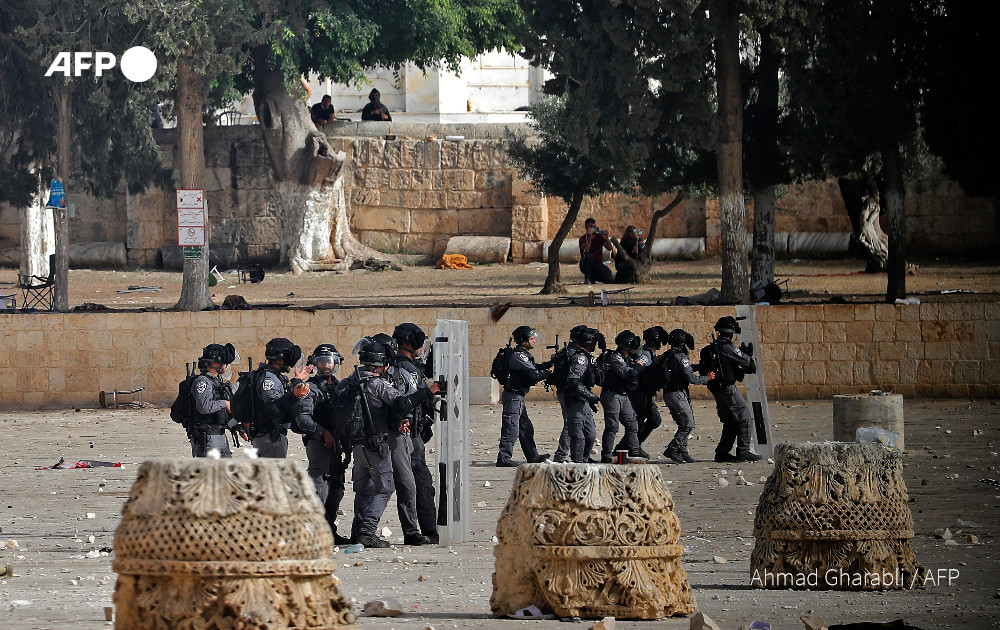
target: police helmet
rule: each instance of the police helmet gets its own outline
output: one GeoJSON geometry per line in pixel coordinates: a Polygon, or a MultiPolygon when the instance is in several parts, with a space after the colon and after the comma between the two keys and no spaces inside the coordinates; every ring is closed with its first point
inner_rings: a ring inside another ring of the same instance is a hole
{"type": "Polygon", "coordinates": [[[416,351],[423,346],[426,339],[426,335],[422,329],[415,324],[407,322],[397,325],[392,334],[392,338],[396,340],[399,344],[408,346],[411,350],[416,351]]]}
{"type": "Polygon", "coordinates": [[[283,361],[285,368],[290,367],[298,363],[302,355],[301,348],[286,338],[275,338],[266,343],[265,349],[265,359],[269,361],[283,361]]]}
{"type": "Polygon", "coordinates": [[[719,319],[713,328],[720,333],[737,334],[741,334],[741,328],[736,319],[731,316],[724,316],[719,319]]]}
{"type": "Polygon", "coordinates": [[[570,339],[571,341],[580,345],[586,345],[593,344],[596,340],[596,330],[583,325],[579,325],[570,330],[570,339]]]}
{"type": "Polygon", "coordinates": [[[209,365],[215,363],[222,365],[227,365],[232,363],[238,358],[238,354],[231,342],[224,345],[220,344],[210,344],[203,349],[202,355],[198,360],[199,369],[204,369],[209,365]]]}
{"type": "Polygon", "coordinates": [[[384,367],[388,365],[389,359],[385,345],[376,341],[372,338],[366,337],[361,340],[355,347],[361,365],[369,367],[384,367]]]}
{"type": "Polygon", "coordinates": [[[316,366],[319,373],[325,375],[331,374],[339,368],[343,361],[343,357],[333,344],[320,344],[314,350],[307,359],[308,364],[316,366]]]}
{"type": "Polygon", "coordinates": [[[398,348],[398,343],[396,339],[385,333],[378,333],[370,338],[372,341],[383,346],[387,355],[391,357],[396,355],[398,348]]]}
{"type": "Polygon", "coordinates": [[[671,347],[686,347],[692,350],[694,349],[694,337],[686,331],[678,328],[671,331],[668,336],[667,339],[671,347]]]}
{"type": "Polygon", "coordinates": [[[631,351],[638,350],[641,342],[639,337],[629,330],[626,330],[619,333],[615,338],[615,342],[617,346],[626,348],[631,351]]]}
{"type": "Polygon", "coordinates": [[[536,339],[540,339],[540,335],[539,331],[529,326],[524,325],[518,327],[512,332],[512,336],[515,342],[519,344],[528,342],[530,338],[535,337],[536,339]]]}
{"type": "Polygon", "coordinates": [[[667,341],[668,333],[662,326],[657,325],[644,330],[642,334],[642,338],[645,343],[658,348],[667,341]]]}

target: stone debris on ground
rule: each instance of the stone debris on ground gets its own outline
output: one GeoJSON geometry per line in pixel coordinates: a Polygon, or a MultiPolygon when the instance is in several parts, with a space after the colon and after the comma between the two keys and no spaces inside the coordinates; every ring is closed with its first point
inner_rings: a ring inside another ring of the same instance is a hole
{"type": "Polygon", "coordinates": [[[402,606],[395,598],[384,596],[365,603],[363,610],[365,615],[376,617],[396,617],[404,614],[402,606]]]}
{"type": "Polygon", "coordinates": [[[696,611],[690,618],[690,630],[722,630],[711,618],[700,611],[696,611]]]}
{"type": "Polygon", "coordinates": [[[713,561],[719,564],[723,564],[727,562],[726,558],[716,555],[717,556],[713,556],[713,561]]]}
{"type": "Polygon", "coordinates": [[[0,549],[6,549],[17,550],[20,548],[17,540],[12,539],[4,541],[0,544],[0,549]]]}
{"type": "Polygon", "coordinates": [[[391,529],[387,527],[383,527],[381,530],[381,536],[385,538],[389,538],[392,534],[391,529]]]}
{"type": "Polygon", "coordinates": [[[817,616],[805,615],[800,618],[803,623],[806,630],[828,630],[828,627],[823,619],[817,616]]]}
{"type": "Polygon", "coordinates": [[[718,478],[718,483],[719,487],[726,487],[730,485],[730,482],[726,479],[723,477],[718,478]]]}
{"type": "Polygon", "coordinates": [[[615,617],[609,617],[605,617],[597,622],[591,626],[591,630],[615,630],[615,625],[616,621],[615,617]]]}

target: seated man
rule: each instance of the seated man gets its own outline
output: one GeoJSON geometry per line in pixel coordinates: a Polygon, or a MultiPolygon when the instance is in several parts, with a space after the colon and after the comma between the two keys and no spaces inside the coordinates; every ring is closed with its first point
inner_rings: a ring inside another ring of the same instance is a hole
{"type": "Polygon", "coordinates": [[[332,105],[332,100],[330,95],[324,95],[320,103],[314,104],[311,109],[311,115],[313,123],[320,129],[326,124],[334,121],[334,117],[335,111],[332,105]]]}
{"type": "Polygon", "coordinates": [[[380,102],[380,92],[376,89],[372,89],[369,95],[370,102],[363,108],[362,113],[361,120],[366,121],[392,121],[391,116],[387,107],[380,102]]]}
{"type": "Polygon", "coordinates": [[[613,275],[608,267],[603,264],[603,250],[608,249],[614,255],[614,247],[607,237],[607,232],[598,230],[596,220],[589,217],[585,222],[586,233],[578,239],[581,257],[579,265],[584,277],[585,285],[594,282],[613,283],[613,275]]]}

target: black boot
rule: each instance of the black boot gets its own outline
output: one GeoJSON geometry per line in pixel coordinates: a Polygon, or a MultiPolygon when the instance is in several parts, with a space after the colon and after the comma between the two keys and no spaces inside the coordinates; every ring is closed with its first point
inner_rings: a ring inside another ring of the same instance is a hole
{"type": "Polygon", "coordinates": [[[686,448],[685,448],[680,451],[680,455],[682,459],[683,459],[685,463],[696,463],[696,460],[691,456],[686,448]]]}
{"type": "Polygon", "coordinates": [[[682,464],[686,462],[682,457],[681,453],[676,449],[669,446],[664,450],[664,455],[674,463],[677,464],[682,464]]]}

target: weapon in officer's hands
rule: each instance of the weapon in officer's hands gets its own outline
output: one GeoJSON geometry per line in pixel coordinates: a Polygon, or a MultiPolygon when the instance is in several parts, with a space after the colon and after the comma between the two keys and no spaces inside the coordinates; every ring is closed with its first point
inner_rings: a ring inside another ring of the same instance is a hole
{"type": "Polygon", "coordinates": [[[354,372],[359,382],[359,399],[364,421],[366,447],[383,458],[388,457],[389,453],[389,447],[386,434],[376,434],[370,407],[367,396],[368,386],[374,377],[370,377],[362,376],[359,366],[355,366],[354,372]]]}
{"type": "MultiPolygon", "coordinates": [[[[191,393],[191,380],[194,375],[195,369],[195,364],[185,362],[185,369],[186,374],[185,383],[185,390],[187,397],[187,404],[188,414],[194,409],[194,404],[193,397],[191,393]]],[[[184,422],[183,427],[189,440],[192,438],[192,428],[193,424],[189,415],[184,422]]]]}
{"type": "Polygon", "coordinates": [[[555,336],[555,340],[554,344],[545,346],[546,349],[551,349],[557,352],[560,348],[559,347],[559,335],[558,332],[555,336]]]}

